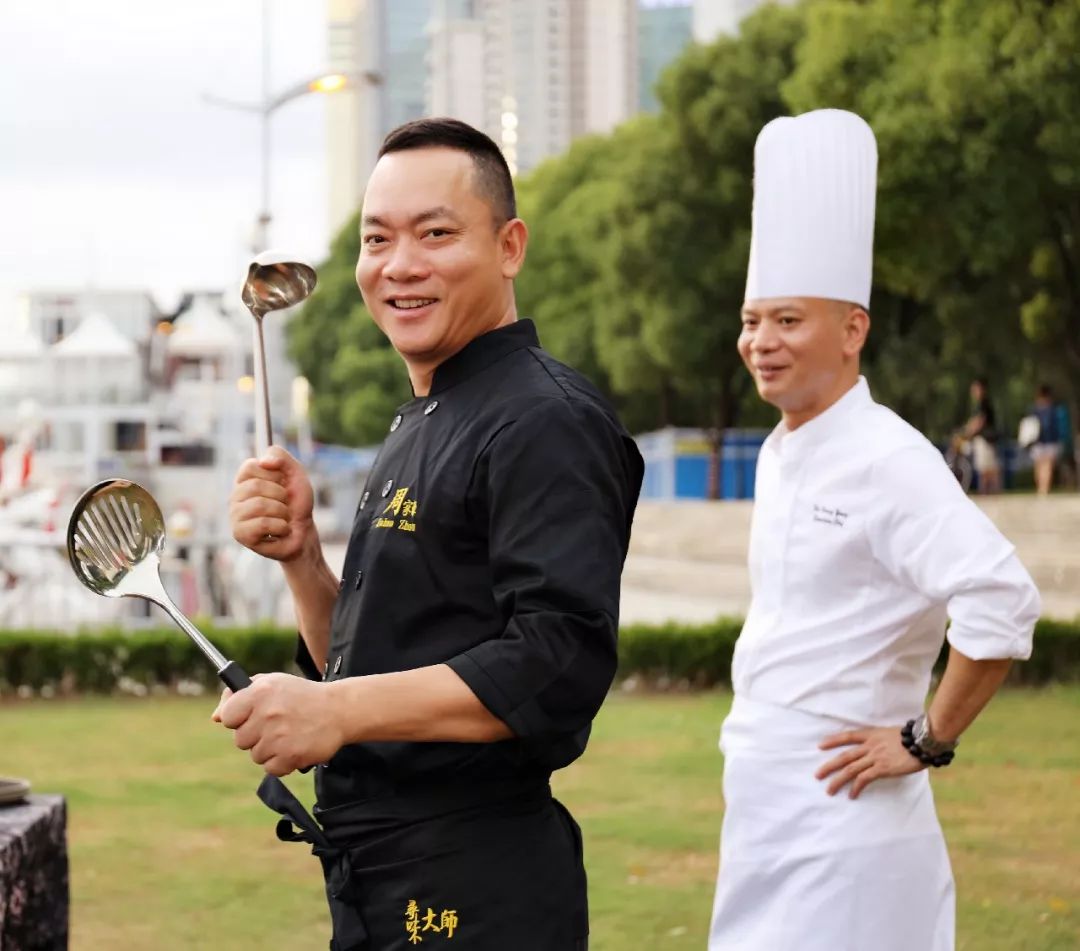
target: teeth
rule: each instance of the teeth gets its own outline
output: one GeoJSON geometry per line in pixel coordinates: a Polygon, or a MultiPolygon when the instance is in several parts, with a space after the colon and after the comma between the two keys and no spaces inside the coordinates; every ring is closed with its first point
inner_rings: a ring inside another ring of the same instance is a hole
{"type": "Polygon", "coordinates": [[[414,309],[434,303],[436,299],[421,299],[403,300],[399,299],[392,302],[394,306],[400,309],[414,309]]]}

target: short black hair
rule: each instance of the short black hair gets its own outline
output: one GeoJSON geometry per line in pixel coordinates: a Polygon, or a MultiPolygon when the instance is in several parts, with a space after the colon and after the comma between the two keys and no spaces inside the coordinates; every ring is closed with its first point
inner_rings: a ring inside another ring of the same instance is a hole
{"type": "Polygon", "coordinates": [[[1048,384],[1044,383],[1039,385],[1037,392],[1038,396],[1045,399],[1053,399],[1053,388],[1048,384]]]}
{"type": "Polygon", "coordinates": [[[973,383],[980,386],[984,390],[988,390],[988,378],[985,376],[976,376],[973,381],[973,383]]]}
{"type": "Polygon", "coordinates": [[[434,117],[410,121],[391,131],[384,140],[378,153],[378,158],[391,153],[426,148],[444,147],[464,152],[472,158],[475,169],[475,183],[478,191],[490,204],[500,225],[518,216],[513,182],[508,165],[499,147],[489,136],[460,120],[444,117],[434,117]]]}

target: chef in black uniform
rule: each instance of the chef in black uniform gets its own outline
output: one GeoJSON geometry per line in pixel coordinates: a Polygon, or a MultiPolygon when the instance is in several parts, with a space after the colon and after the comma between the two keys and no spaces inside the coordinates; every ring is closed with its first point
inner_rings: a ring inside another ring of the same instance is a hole
{"type": "Polygon", "coordinates": [[[325,870],[334,931],[331,949],[385,951],[418,947],[496,951],[582,951],[587,947],[588,917],[580,829],[550,793],[549,776],[580,756],[615,672],[620,577],[644,467],[636,447],[603,397],[580,375],[542,351],[532,322],[517,319],[513,281],[525,258],[527,228],[516,215],[512,181],[502,154],[488,137],[455,119],[428,119],[406,124],[386,137],[364,198],[357,280],[369,312],[406,363],[414,395],[388,422],[386,439],[360,498],[341,579],[328,569],[313,522],[311,485],[298,463],[278,446],[241,466],[229,506],[236,540],[282,565],[294,599],[301,635],[298,662],[308,679],[278,673],[257,677],[253,687],[224,698],[214,715],[271,775],[316,765],[317,823],[279,786],[263,798],[283,815],[279,836],[311,843],[325,870]]]}

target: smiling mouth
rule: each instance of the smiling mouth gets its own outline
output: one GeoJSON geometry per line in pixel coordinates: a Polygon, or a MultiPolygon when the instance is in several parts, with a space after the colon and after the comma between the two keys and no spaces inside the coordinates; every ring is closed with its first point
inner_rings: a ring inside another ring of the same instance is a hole
{"type": "Polygon", "coordinates": [[[430,298],[416,298],[414,299],[392,299],[387,302],[394,308],[401,310],[414,310],[436,303],[438,299],[430,298]]]}

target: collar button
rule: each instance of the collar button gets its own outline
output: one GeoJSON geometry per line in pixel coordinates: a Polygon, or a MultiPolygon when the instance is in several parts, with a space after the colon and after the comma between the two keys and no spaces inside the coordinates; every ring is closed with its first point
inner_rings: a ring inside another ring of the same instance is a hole
{"type": "Polygon", "coordinates": [[[436,400],[429,403],[425,408],[423,412],[426,417],[430,415],[439,407],[439,402],[436,400]]]}

